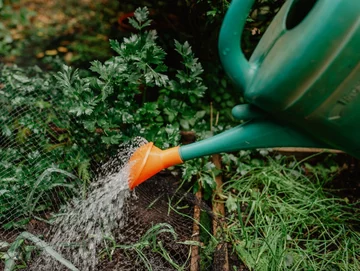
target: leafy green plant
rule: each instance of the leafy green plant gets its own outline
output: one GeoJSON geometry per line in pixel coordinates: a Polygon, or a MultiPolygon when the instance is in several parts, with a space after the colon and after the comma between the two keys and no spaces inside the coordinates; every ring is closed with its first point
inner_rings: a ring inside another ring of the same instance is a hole
{"type": "Polygon", "coordinates": [[[211,198],[212,192],[216,187],[215,177],[220,173],[220,170],[216,168],[212,162],[206,162],[206,158],[199,158],[187,162],[181,166],[182,172],[182,177],[183,181],[187,181],[189,182],[194,180],[194,178],[198,180],[198,182],[194,183],[193,193],[197,192],[200,186],[203,190],[203,199],[208,200],[211,198]]]}
{"type": "Polygon", "coordinates": [[[166,54],[163,49],[156,44],[157,35],[155,31],[145,31],[144,29],[150,22],[147,18],[149,11],[145,8],[136,10],[134,19],[130,21],[140,32],[125,39],[121,44],[117,41],[110,41],[111,47],[118,55],[103,63],[94,61],[89,69],[97,75],[85,78],[81,78],[78,71],[66,66],[55,76],[63,91],[65,98],[61,102],[63,108],[68,108],[69,112],[73,117],[74,123],[82,125],[86,130],[94,134],[93,141],[108,145],[115,145],[129,139],[135,135],[143,137],[165,147],[178,143],[180,129],[190,129],[194,127],[197,120],[203,119],[205,112],[194,108],[197,103],[197,99],[203,96],[205,88],[200,77],[203,69],[194,56],[188,43],[181,44],[175,40],[175,49],[183,58],[184,70],[176,71],[174,79],[170,79],[170,75],[166,74],[168,68],[164,63],[166,54]]]}
{"type": "MultiPolygon", "coordinates": [[[[9,229],[15,227],[23,227],[33,215],[53,209],[56,200],[53,195],[55,192],[59,200],[58,204],[77,194],[78,180],[68,182],[73,176],[68,173],[84,164],[82,151],[75,145],[71,143],[65,134],[60,134],[53,128],[58,119],[56,111],[52,103],[55,102],[49,98],[51,94],[55,99],[59,93],[52,86],[51,74],[44,74],[40,69],[36,67],[25,70],[14,66],[5,66],[0,69],[0,91],[1,117],[2,123],[0,141],[0,154],[1,158],[0,165],[1,178],[0,187],[1,192],[0,199],[0,218],[3,223],[2,228],[9,229]]],[[[82,171],[87,171],[82,167],[82,171]]]]}
{"type": "Polygon", "coordinates": [[[37,67],[23,69],[16,66],[2,66],[0,70],[0,97],[2,126],[1,130],[0,151],[2,158],[0,165],[1,179],[0,218],[7,219],[6,228],[21,227],[29,221],[29,217],[37,213],[52,210],[53,206],[52,193],[57,193],[62,202],[73,195],[79,193],[79,179],[83,182],[83,195],[86,194],[87,187],[92,175],[92,166],[114,153],[119,144],[136,136],[142,136],[163,148],[179,144],[180,136],[179,131],[194,129],[203,119],[205,112],[198,104],[198,99],[202,97],[206,89],[200,76],[203,71],[201,65],[195,57],[189,44],[175,41],[175,48],[182,60],[183,70],[174,70],[165,65],[166,52],[157,44],[157,36],[155,31],[145,29],[150,22],[147,18],[148,10],[144,8],[136,10],[134,19],[130,22],[140,31],[121,42],[110,41],[111,48],[118,54],[105,62],[93,61],[86,76],[79,70],[64,65],[59,73],[44,72],[37,67]],[[49,175],[43,175],[50,170],[60,172],[49,175]],[[71,181],[73,175],[77,177],[76,181],[71,181]],[[13,216],[8,216],[8,212],[13,212],[13,216]]]}

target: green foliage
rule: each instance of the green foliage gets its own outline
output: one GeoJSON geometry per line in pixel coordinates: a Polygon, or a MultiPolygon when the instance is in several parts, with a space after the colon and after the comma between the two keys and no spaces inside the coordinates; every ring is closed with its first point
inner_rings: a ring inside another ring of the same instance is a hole
{"type": "Polygon", "coordinates": [[[30,26],[30,18],[36,14],[30,11],[25,8],[21,8],[20,10],[14,10],[10,5],[4,4],[2,0],[0,3],[0,56],[7,56],[11,55],[14,56],[18,56],[24,48],[25,44],[20,42],[13,37],[12,30],[17,36],[21,35],[21,30],[17,29],[20,26],[30,26]]]}
{"type": "MultiPolygon", "coordinates": [[[[164,240],[160,237],[167,236],[167,241],[173,240],[177,241],[178,236],[174,229],[170,224],[164,223],[157,223],[159,224],[152,225],[147,231],[136,243],[130,244],[116,244],[115,240],[111,238],[106,238],[110,245],[103,251],[111,258],[114,253],[116,249],[121,249],[125,251],[125,253],[130,250],[135,252],[137,256],[148,270],[153,270],[150,260],[146,254],[146,250],[150,250],[158,254],[176,270],[186,270],[186,263],[179,265],[176,260],[172,257],[170,252],[166,248],[166,243],[164,246],[164,240]]],[[[195,245],[190,241],[189,243],[185,242],[181,242],[181,244],[190,245],[195,245]]]]}
{"type": "Polygon", "coordinates": [[[223,17],[230,4],[230,1],[226,0],[218,0],[214,1],[208,0],[197,0],[197,4],[204,4],[207,6],[206,15],[209,22],[214,22],[214,20],[218,20],[223,17]]]}
{"type": "MultiPolygon", "coordinates": [[[[360,267],[359,258],[359,246],[360,236],[353,226],[359,223],[354,214],[357,210],[345,201],[324,192],[321,182],[315,182],[304,174],[303,164],[292,160],[288,160],[278,157],[278,160],[266,159],[262,165],[253,164],[245,173],[232,174],[230,181],[224,185],[223,197],[229,214],[227,223],[232,226],[228,228],[226,234],[236,253],[245,265],[251,270],[356,270],[360,267]],[[343,253],[346,249],[347,253],[343,253]]],[[[234,161],[233,157],[225,157],[223,163],[230,168],[233,163],[239,164],[238,160],[234,161]]],[[[243,157],[243,162],[252,160],[243,157]]]]}
{"type": "Polygon", "coordinates": [[[59,254],[48,244],[43,241],[34,235],[28,232],[23,232],[18,235],[14,242],[10,244],[6,243],[2,244],[2,248],[10,247],[6,252],[0,252],[1,258],[5,259],[5,271],[11,271],[19,269],[26,268],[28,263],[31,259],[33,251],[37,248],[42,250],[51,257],[58,261],[61,264],[65,266],[72,271],[79,271],[72,263],[65,259],[59,254]],[[30,245],[26,242],[32,242],[34,245],[30,245]],[[20,260],[21,264],[17,264],[20,260]]]}
{"type": "Polygon", "coordinates": [[[310,174],[315,176],[317,181],[323,185],[332,181],[335,176],[341,171],[341,167],[340,166],[334,159],[334,155],[329,154],[324,160],[315,164],[307,162],[304,163],[305,170],[310,174]]]}
{"type": "Polygon", "coordinates": [[[92,176],[92,165],[114,153],[119,144],[137,136],[142,136],[159,146],[166,148],[180,143],[180,129],[194,129],[206,113],[198,104],[198,99],[202,97],[206,89],[200,76],[203,71],[189,44],[176,41],[174,46],[182,60],[183,70],[173,70],[165,64],[166,53],[157,43],[156,30],[144,30],[149,23],[147,8],[136,10],[133,24],[139,31],[121,42],[110,40],[110,46],[118,54],[105,62],[93,61],[86,77],[80,70],[63,65],[62,70],[56,73],[49,72],[45,73],[37,67],[22,69],[15,66],[0,66],[0,113],[2,124],[0,138],[0,172],[2,172],[0,186],[0,218],[7,221],[6,228],[23,227],[33,215],[40,212],[51,211],[54,207],[53,193],[57,194],[62,203],[82,188],[82,194],[86,193],[88,183],[92,176]],[[13,213],[15,220],[8,213],[13,213]],[[82,180],[82,185],[77,181],[82,180]]]}
{"type": "Polygon", "coordinates": [[[0,57],[3,62],[16,63],[20,65],[45,65],[48,69],[47,58],[51,58],[55,55],[65,58],[67,63],[78,66],[87,67],[90,60],[98,59],[104,60],[112,56],[112,52],[108,45],[108,37],[118,38],[123,36],[123,33],[114,29],[119,2],[115,1],[110,1],[106,4],[99,2],[95,2],[90,5],[82,1],[68,0],[60,2],[49,2],[43,3],[39,2],[31,3],[31,5],[25,5],[16,0],[3,1],[3,5],[0,9],[0,57]]]}
{"type": "Polygon", "coordinates": [[[90,69],[95,75],[84,78],[80,77],[78,71],[66,66],[56,76],[58,83],[61,87],[65,98],[60,101],[63,108],[67,108],[77,125],[81,125],[89,132],[94,133],[92,140],[98,143],[108,145],[116,145],[135,136],[142,136],[149,140],[153,141],[160,146],[168,147],[179,143],[179,128],[192,129],[198,120],[202,119],[205,112],[198,109],[198,98],[202,97],[206,89],[199,75],[203,72],[201,65],[194,56],[188,43],[181,44],[175,40],[175,49],[181,56],[183,60],[184,70],[177,70],[174,79],[170,77],[171,73],[165,63],[166,52],[157,44],[157,35],[155,30],[146,31],[142,30],[151,22],[147,18],[148,13],[147,8],[136,10],[132,23],[140,32],[124,39],[122,43],[112,40],[110,42],[111,47],[118,55],[102,63],[98,61],[92,61],[90,69]],[[94,134],[96,130],[101,132],[94,134]]]}
{"type": "Polygon", "coordinates": [[[216,187],[215,177],[220,173],[220,170],[216,168],[216,166],[211,162],[204,162],[207,158],[200,158],[194,159],[186,162],[186,163],[181,165],[182,171],[182,179],[185,181],[193,181],[195,177],[199,181],[195,184],[193,192],[194,193],[198,191],[200,184],[203,190],[203,197],[206,201],[211,198],[212,192],[216,187]]]}
{"type": "Polygon", "coordinates": [[[48,98],[50,94],[55,98],[61,94],[51,86],[54,84],[50,74],[43,73],[40,69],[36,67],[26,70],[13,66],[3,66],[0,70],[0,112],[2,123],[0,139],[0,167],[1,177],[0,188],[1,192],[0,199],[0,218],[4,223],[3,228],[21,227],[29,221],[28,217],[36,213],[47,211],[52,209],[53,198],[52,193],[62,187],[58,194],[61,201],[67,199],[73,195],[73,191],[76,187],[76,182],[68,183],[68,177],[67,172],[77,168],[80,163],[78,159],[82,156],[81,150],[71,143],[66,135],[56,133],[53,128],[58,119],[53,101],[48,98]],[[68,159],[63,160],[66,156],[68,159]]]}
{"type": "Polygon", "coordinates": [[[142,8],[137,9],[134,13],[135,19],[131,18],[129,18],[129,22],[135,29],[142,30],[147,27],[150,26],[151,21],[152,20],[148,19],[149,15],[149,12],[147,8],[146,7],[141,9],[142,8]]]}

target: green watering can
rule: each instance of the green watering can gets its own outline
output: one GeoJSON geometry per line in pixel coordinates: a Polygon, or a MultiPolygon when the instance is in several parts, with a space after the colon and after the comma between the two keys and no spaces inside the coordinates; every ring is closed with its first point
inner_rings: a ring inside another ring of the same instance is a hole
{"type": "Polygon", "coordinates": [[[139,148],[130,159],[130,178],[129,185],[131,189],[163,169],[194,158],[217,153],[259,148],[284,147],[315,147],[340,149],[360,159],[360,0],[287,0],[265,33],[249,61],[244,57],[240,44],[243,28],[254,0],[233,0],[223,22],[219,39],[219,52],[222,63],[228,75],[249,103],[248,105],[239,105],[233,108],[232,113],[236,119],[248,121],[243,124],[210,138],[191,144],[162,151],[150,143],[139,148]]]}

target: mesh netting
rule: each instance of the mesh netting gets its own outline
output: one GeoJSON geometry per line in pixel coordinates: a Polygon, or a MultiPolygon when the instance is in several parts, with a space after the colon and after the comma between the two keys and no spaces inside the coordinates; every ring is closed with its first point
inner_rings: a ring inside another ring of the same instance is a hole
{"type": "Polygon", "coordinates": [[[176,185],[173,178],[166,176],[161,176],[150,180],[137,188],[132,198],[128,203],[127,208],[127,218],[124,227],[115,232],[116,238],[125,246],[117,252],[120,257],[112,262],[107,261],[100,264],[98,268],[102,267],[105,270],[150,270],[149,266],[154,270],[188,270],[191,264],[191,246],[185,242],[192,240],[193,221],[191,220],[193,209],[192,204],[182,204],[181,212],[177,213],[170,209],[169,205],[169,201],[176,202],[180,200],[180,194],[175,193],[176,185]],[[140,252],[135,249],[134,244],[140,244],[149,242],[155,242],[155,246],[151,244],[147,246],[140,252]],[[151,232],[154,228],[155,224],[158,228],[154,231],[160,230],[156,235],[156,239],[151,239],[151,232]]]}
{"type": "MultiPolygon", "coordinates": [[[[131,192],[127,188],[127,171],[124,165],[133,150],[146,141],[139,139],[131,145],[123,145],[116,156],[102,164],[94,153],[86,152],[80,141],[71,141],[59,124],[67,122],[77,125],[67,112],[62,112],[57,109],[57,92],[48,92],[49,86],[42,87],[47,81],[39,80],[36,87],[26,87],[26,77],[16,77],[16,70],[11,70],[10,80],[0,82],[0,112],[1,124],[0,149],[0,236],[3,259],[0,268],[10,270],[21,265],[24,270],[70,270],[74,264],[79,270],[199,270],[201,245],[199,237],[194,235],[194,205],[211,214],[206,205],[197,201],[182,191],[177,191],[178,178],[163,172],[131,192]],[[22,81],[17,94],[7,91],[9,84],[22,81]]],[[[203,270],[208,270],[210,266],[205,259],[201,264],[203,270]]]]}
{"type": "MultiPolygon", "coordinates": [[[[7,92],[7,85],[12,83],[8,82],[0,85],[0,107],[1,125],[0,148],[0,221],[3,229],[2,240],[13,241],[20,229],[36,228],[38,223],[42,223],[40,218],[49,217],[51,211],[55,210],[68,200],[79,194],[80,179],[71,172],[75,168],[68,167],[66,171],[58,166],[66,157],[66,151],[60,147],[62,142],[56,142],[61,135],[48,121],[48,117],[52,116],[52,120],[59,119],[57,113],[52,107],[50,101],[51,92],[47,94],[36,92],[25,87],[17,90],[22,94],[18,97],[13,93],[7,92]],[[43,106],[34,104],[39,101],[43,95],[43,106]],[[33,220],[38,217],[37,221],[33,220]]],[[[81,155],[81,149],[74,143],[70,148],[78,148],[81,155]]],[[[47,227],[46,223],[41,227],[47,227]]]]}

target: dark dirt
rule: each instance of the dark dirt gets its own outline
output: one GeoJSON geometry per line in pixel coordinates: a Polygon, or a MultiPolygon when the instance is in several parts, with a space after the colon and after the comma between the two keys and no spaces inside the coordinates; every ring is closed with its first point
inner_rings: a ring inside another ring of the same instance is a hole
{"type": "MultiPolygon", "coordinates": [[[[170,234],[159,234],[157,241],[161,241],[164,246],[174,260],[181,265],[187,261],[190,247],[186,245],[178,244],[178,242],[191,240],[193,223],[191,219],[175,213],[172,210],[168,216],[168,199],[173,198],[176,203],[185,193],[181,191],[176,192],[179,180],[168,171],[164,171],[135,189],[136,198],[130,199],[127,209],[128,217],[124,228],[114,233],[118,244],[133,244],[139,241],[140,239],[151,226],[160,223],[166,223],[170,224],[178,235],[176,242],[170,234]]],[[[359,161],[347,156],[341,156],[337,158],[338,163],[345,165],[339,174],[335,176],[333,181],[328,182],[324,187],[327,191],[354,204],[360,209],[360,172],[359,161]]],[[[139,259],[138,254],[131,250],[116,249],[111,260],[104,254],[102,259],[96,270],[146,270],[143,262],[139,259]]],[[[175,270],[160,254],[152,252],[150,248],[143,251],[150,261],[152,265],[158,268],[153,270],[175,270]]],[[[185,196],[182,203],[178,206],[188,206],[179,210],[184,214],[192,218],[193,212],[193,205],[198,204],[211,215],[210,209],[206,204],[197,202],[194,198],[185,196]]],[[[35,220],[31,220],[25,230],[39,236],[44,236],[49,230],[49,225],[44,222],[35,220]]],[[[228,259],[230,268],[236,266],[238,270],[248,271],[246,267],[233,252],[233,248],[228,243],[228,259]]],[[[223,258],[224,251],[220,249],[214,254],[215,262],[206,270],[222,270],[223,262],[216,260],[223,258]]],[[[11,237],[7,231],[0,232],[1,240],[9,242],[13,241],[17,233],[22,231],[12,232],[11,237]]],[[[3,270],[3,265],[0,265],[0,270],[3,270]]]]}
{"type": "MultiPolygon", "coordinates": [[[[181,265],[186,263],[189,253],[189,246],[177,243],[179,242],[191,240],[192,230],[192,222],[190,218],[187,218],[172,211],[168,214],[168,199],[172,197],[175,201],[179,200],[181,194],[175,192],[177,187],[176,178],[169,174],[164,173],[147,181],[137,188],[135,192],[138,198],[130,201],[127,210],[128,214],[126,224],[124,228],[115,233],[119,244],[133,244],[139,241],[140,239],[152,225],[160,223],[166,223],[170,224],[178,235],[176,242],[170,234],[160,234],[156,241],[161,241],[164,246],[174,261],[181,265]]],[[[106,258],[98,265],[98,270],[147,270],[142,262],[134,251],[118,249],[113,256],[112,262],[106,258]]],[[[176,270],[172,266],[157,253],[152,252],[149,248],[143,251],[147,257],[155,270],[176,270]]],[[[189,206],[180,210],[182,213],[191,217],[193,206],[185,202],[180,205],[182,206],[186,204],[189,206]]]]}
{"type": "MultiPolygon", "coordinates": [[[[7,242],[10,244],[15,241],[16,237],[20,234],[25,231],[31,233],[36,236],[40,237],[45,235],[49,232],[50,228],[50,225],[42,221],[37,221],[39,220],[32,219],[26,226],[23,230],[16,230],[6,231],[1,229],[0,232],[0,238],[1,242],[7,242]]],[[[4,265],[4,261],[0,261],[0,271],[4,270],[5,266],[4,265]]],[[[0,251],[5,252],[9,249],[7,247],[5,249],[0,251]]],[[[30,245],[34,245],[26,241],[24,242],[28,244],[30,245]]],[[[25,270],[27,269],[22,269],[25,270]]]]}
{"type": "MultiPolygon", "coordinates": [[[[156,237],[156,242],[161,241],[164,247],[171,257],[173,261],[179,265],[189,265],[190,245],[178,244],[185,241],[192,240],[192,230],[193,222],[191,218],[193,214],[193,206],[194,202],[185,198],[178,206],[183,207],[177,211],[185,215],[179,215],[173,211],[169,211],[168,204],[168,198],[173,198],[173,205],[181,199],[185,193],[175,191],[178,185],[177,180],[170,172],[163,172],[138,187],[135,192],[136,196],[129,200],[126,208],[127,216],[125,226],[114,233],[117,244],[126,245],[130,245],[138,242],[150,227],[158,223],[166,223],[172,226],[177,235],[176,241],[170,233],[161,233],[156,237]]],[[[148,270],[135,251],[130,249],[116,249],[111,259],[104,253],[96,270],[148,270]]],[[[147,248],[142,251],[148,259],[154,270],[176,270],[158,253],[152,251],[151,248],[147,248]]],[[[46,241],[49,237],[50,228],[48,224],[32,219],[25,230],[37,236],[43,236],[46,241]]],[[[16,237],[21,231],[9,233],[9,232],[0,232],[1,236],[1,240],[10,242],[14,241],[16,237]]],[[[3,261],[0,266],[0,270],[4,269],[3,261]]]]}
{"type": "MultiPolygon", "coordinates": [[[[229,263],[229,267],[232,268],[235,266],[237,271],[249,271],[249,270],[239,258],[234,252],[232,247],[229,243],[228,245],[228,249],[229,253],[228,258],[229,263]]],[[[222,269],[215,269],[220,271],[222,269]]]]}
{"type": "Polygon", "coordinates": [[[325,185],[325,189],[331,193],[339,197],[344,199],[346,198],[349,202],[354,204],[358,207],[360,212],[360,161],[357,160],[351,157],[346,157],[346,160],[344,161],[343,168],[344,168],[339,174],[335,176],[333,180],[325,185]]]}

